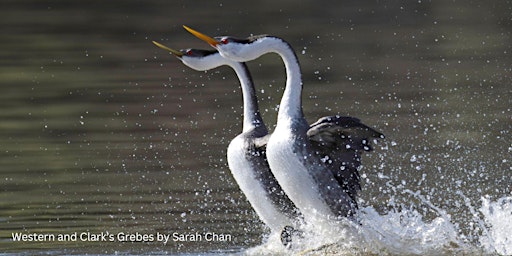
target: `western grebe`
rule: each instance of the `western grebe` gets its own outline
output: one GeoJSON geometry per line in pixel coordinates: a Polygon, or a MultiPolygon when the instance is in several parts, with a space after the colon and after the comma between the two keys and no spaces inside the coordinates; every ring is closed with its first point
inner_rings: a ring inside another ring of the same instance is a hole
{"type": "Polygon", "coordinates": [[[222,57],[216,50],[187,49],[178,51],[153,41],[155,45],[170,52],[179,59],[187,66],[195,70],[202,71],[213,69],[225,65],[229,66],[236,72],[242,89],[243,105],[243,128],[242,133],[235,137],[228,146],[227,155],[228,164],[232,174],[242,191],[246,196],[251,205],[262,221],[270,228],[273,233],[280,233],[285,226],[296,226],[301,217],[300,213],[293,203],[281,189],[269,167],[266,156],[266,145],[268,138],[268,131],[261,117],[252,78],[245,63],[235,62],[222,57]]]}
{"type": "Polygon", "coordinates": [[[303,115],[301,99],[302,85],[300,66],[295,52],[287,42],[280,38],[266,35],[250,37],[246,39],[237,39],[230,37],[222,37],[212,38],[189,28],[184,26],[188,31],[217,49],[223,57],[236,61],[243,62],[253,60],[264,54],[272,52],[277,53],[284,61],[287,77],[286,86],[280,103],[276,129],[269,139],[267,147],[267,157],[271,169],[282,188],[299,209],[305,217],[306,222],[312,222],[337,219],[354,216],[357,206],[357,194],[360,189],[359,169],[361,164],[361,154],[365,151],[371,151],[370,141],[376,138],[384,138],[383,134],[361,123],[359,119],[351,117],[333,116],[323,117],[310,126],[303,115]]]}

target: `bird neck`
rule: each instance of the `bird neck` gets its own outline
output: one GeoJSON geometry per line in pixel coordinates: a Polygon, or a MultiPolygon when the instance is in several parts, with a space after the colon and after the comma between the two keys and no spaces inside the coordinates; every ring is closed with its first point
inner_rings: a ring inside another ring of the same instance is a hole
{"type": "Polygon", "coordinates": [[[264,123],[261,117],[257,101],[256,93],[253,82],[252,78],[247,67],[245,63],[237,63],[231,66],[235,71],[239,79],[241,87],[243,99],[243,132],[246,132],[252,129],[257,127],[264,126],[264,123]]]}
{"type": "Polygon", "coordinates": [[[302,94],[302,83],[300,65],[297,57],[291,45],[279,38],[273,37],[267,37],[269,41],[269,50],[278,54],[282,59],[285,65],[286,73],[287,76],[286,85],[280,104],[278,115],[278,127],[279,125],[279,120],[302,119],[304,118],[302,108],[302,104],[301,100],[302,94]]]}

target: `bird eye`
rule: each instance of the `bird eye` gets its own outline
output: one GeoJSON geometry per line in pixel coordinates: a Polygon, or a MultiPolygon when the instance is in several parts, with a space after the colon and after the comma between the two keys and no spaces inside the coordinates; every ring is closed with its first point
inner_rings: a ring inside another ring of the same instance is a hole
{"type": "Polygon", "coordinates": [[[226,44],[230,41],[226,38],[225,38],[221,40],[221,43],[226,44]]]}
{"type": "Polygon", "coordinates": [[[192,56],[193,54],[194,53],[190,50],[187,50],[186,53],[187,55],[192,56]]]}

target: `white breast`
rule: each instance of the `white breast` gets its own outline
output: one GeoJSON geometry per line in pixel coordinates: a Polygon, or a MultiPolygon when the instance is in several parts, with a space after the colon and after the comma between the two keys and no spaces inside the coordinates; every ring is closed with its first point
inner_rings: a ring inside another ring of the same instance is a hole
{"type": "Polygon", "coordinates": [[[307,220],[325,219],[333,215],[329,207],[320,195],[317,182],[314,181],[307,168],[301,160],[304,156],[300,155],[293,150],[296,146],[294,143],[295,139],[291,131],[286,128],[281,128],[277,127],[269,140],[267,147],[267,156],[270,167],[274,175],[285,192],[299,209],[307,220]]]}
{"type": "Polygon", "coordinates": [[[245,157],[244,142],[243,138],[237,137],[229,145],[227,153],[228,164],[233,176],[238,184],[240,188],[247,198],[253,208],[263,222],[272,229],[273,232],[281,232],[283,226],[292,225],[293,221],[281,212],[275,206],[267,195],[267,190],[256,176],[256,167],[245,157]]]}

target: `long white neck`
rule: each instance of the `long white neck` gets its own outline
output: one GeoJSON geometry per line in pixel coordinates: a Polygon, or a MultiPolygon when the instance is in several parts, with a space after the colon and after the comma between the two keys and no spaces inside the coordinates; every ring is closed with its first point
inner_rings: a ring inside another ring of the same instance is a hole
{"type": "Polygon", "coordinates": [[[267,52],[275,52],[281,57],[285,65],[286,73],[287,76],[286,85],[280,104],[280,108],[278,114],[278,127],[280,119],[283,121],[293,119],[304,119],[301,100],[302,94],[302,83],[300,65],[294,51],[290,45],[282,39],[275,37],[265,37],[257,40],[261,42],[255,46],[267,52]]]}
{"type": "Polygon", "coordinates": [[[242,91],[244,112],[243,115],[243,132],[246,132],[256,127],[264,126],[264,124],[260,114],[255,90],[252,78],[245,63],[236,63],[230,64],[230,65],[235,71],[239,79],[242,91]]]}

